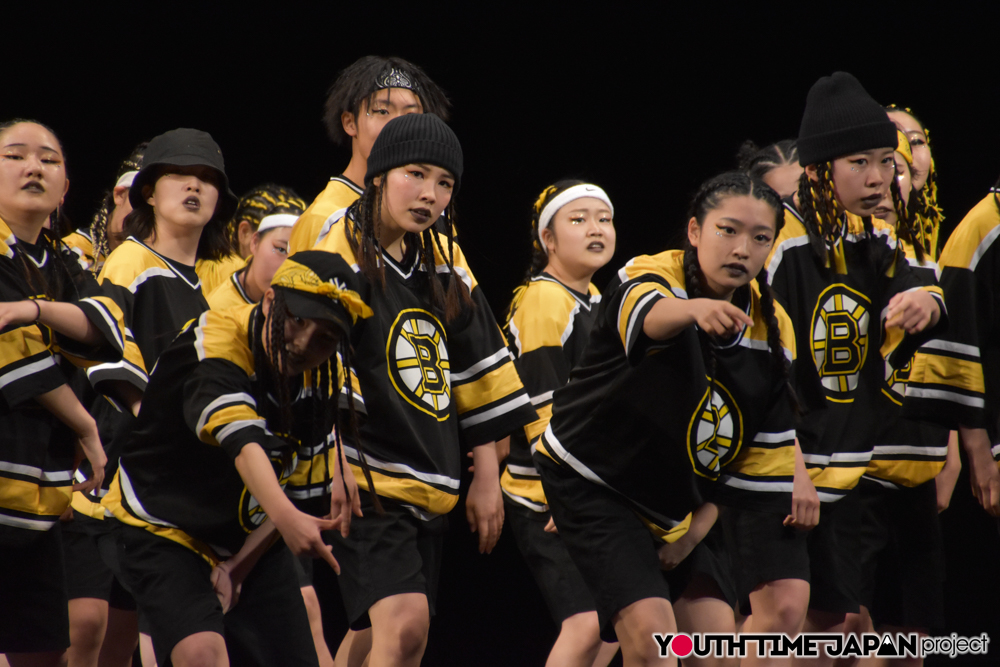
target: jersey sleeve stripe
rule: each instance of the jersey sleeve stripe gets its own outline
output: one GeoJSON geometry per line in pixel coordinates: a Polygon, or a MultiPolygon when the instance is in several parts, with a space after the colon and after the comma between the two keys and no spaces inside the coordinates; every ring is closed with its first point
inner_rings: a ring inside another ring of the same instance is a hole
{"type": "Polygon", "coordinates": [[[514,395],[522,395],[526,404],[530,402],[524,390],[520,379],[512,363],[505,364],[471,382],[463,384],[453,384],[452,393],[457,406],[457,413],[461,415],[476,410],[514,395]]]}
{"type": "Polygon", "coordinates": [[[638,334],[635,326],[637,321],[644,317],[655,301],[661,298],[674,297],[668,288],[658,284],[645,282],[647,283],[637,283],[628,287],[622,298],[618,316],[619,333],[626,353],[630,352],[638,334]]]}
{"type": "Polygon", "coordinates": [[[489,409],[464,418],[460,418],[459,423],[461,428],[469,428],[508,413],[522,406],[530,404],[530,400],[527,395],[522,393],[501,404],[489,409]]]}
{"type": "Polygon", "coordinates": [[[0,389],[4,388],[13,383],[28,377],[34,374],[38,374],[48,369],[52,369],[56,368],[54,358],[45,350],[45,357],[8,371],[0,375],[0,389]]]}
{"type": "Polygon", "coordinates": [[[451,380],[453,384],[459,384],[468,380],[488,368],[495,365],[500,362],[510,360],[510,354],[505,346],[488,357],[482,359],[463,371],[451,373],[451,380]]]}
{"type": "MultiPolygon", "coordinates": [[[[266,436],[268,433],[265,420],[257,417],[255,412],[242,406],[218,410],[206,426],[206,431],[210,432],[217,443],[223,445],[228,438],[239,431],[250,428],[262,430],[266,436]],[[230,413],[251,414],[254,418],[234,420],[230,419],[230,413]],[[216,431],[218,424],[213,424],[218,416],[224,425],[216,431]]],[[[217,444],[200,436],[202,440],[213,444],[217,444]]]]}
{"type": "Polygon", "coordinates": [[[222,395],[209,403],[202,412],[197,423],[196,429],[199,436],[201,438],[206,425],[214,412],[225,406],[236,404],[246,405],[255,410],[257,406],[254,398],[245,392],[241,392],[222,395]]]}
{"type": "Polygon", "coordinates": [[[980,358],[980,351],[977,346],[948,341],[939,339],[934,339],[923,344],[920,349],[936,349],[964,355],[971,357],[980,358]]]}
{"type": "Polygon", "coordinates": [[[773,433],[775,432],[759,432],[754,436],[753,441],[760,443],[768,443],[772,444],[786,442],[790,440],[794,440],[796,436],[796,430],[786,430],[788,431],[773,433]]]}
{"type": "Polygon", "coordinates": [[[969,396],[958,393],[945,390],[916,387],[911,384],[906,387],[906,395],[919,398],[932,399],[938,399],[948,401],[962,405],[981,409],[985,407],[985,399],[980,397],[969,396]]]}

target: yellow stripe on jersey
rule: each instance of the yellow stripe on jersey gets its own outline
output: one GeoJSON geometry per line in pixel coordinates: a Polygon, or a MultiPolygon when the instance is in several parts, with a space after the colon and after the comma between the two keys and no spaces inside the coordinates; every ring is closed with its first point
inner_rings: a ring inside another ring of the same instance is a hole
{"type": "Polygon", "coordinates": [[[692,518],[691,512],[677,526],[668,529],[659,526],[637,512],[636,515],[652,534],[658,539],[666,543],[671,543],[675,542],[686,534],[689,530],[692,518]]]}
{"type": "Polygon", "coordinates": [[[264,421],[253,408],[245,404],[228,404],[211,413],[198,434],[200,440],[211,445],[219,446],[218,437],[225,437],[220,430],[225,429],[227,434],[232,431],[235,426],[237,431],[241,422],[250,422],[263,427],[264,421]]]}
{"type": "Polygon", "coordinates": [[[129,513],[122,504],[120,481],[120,473],[116,473],[108,492],[102,500],[102,504],[120,521],[131,526],[142,528],[154,534],[172,541],[194,551],[213,567],[219,564],[221,560],[207,544],[191,536],[179,529],[151,524],[129,513]]]}
{"type": "Polygon", "coordinates": [[[0,477],[0,508],[46,517],[58,517],[69,506],[71,497],[71,486],[69,482],[64,486],[40,486],[34,482],[4,477],[0,477]]]}
{"type": "Polygon", "coordinates": [[[945,461],[943,456],[938,460],[895,460],[879,458],[873,458],[868,467],[867,474],[908,487],[916,487],[936,477],[944,467],[945,461]]]}
{"type": "Polygon", "coordinates": [[[820,468],[808,467],[808,472],[815,486],[824,488],[848,491],[855,487],[866,470],[868,462],[863,465],[848,467],[826,467],[820,468]]]}
{"type": "Polygon", "coordinates": [[[39,355],[48,356],[49,348],[43,338],[40,328],[36,325],[26,325],[0,334],[0,386],[13,380],[7,379],[4,369],[14,363],[39,355]]]}
{"type": "Polygon", "coordinates": [[[505,363],[504,365],[468,383],[456,384],[452,387],[452,392],[459,415],[492,403],[500,401],[506,397],[519,391],[523,386],[513,364],[505,363]]]}
{"type": "Polygon", "coordinates": [[[195,265],[195,271],[200,280],[202,295],[209,295],[227,280],[235,272],[246,266],[246,260],[236,254],[231,254],[219,260],[198,260],[195,265]]]}
{"type": "MultiPolygon", "coordinates": [[[[411,477],[399,477],[389,476],[372,469],[370,473],[378,495],[405,503],[414,505],[433,514],[445,514],[453,509],[457,503],[458,493],[447,493],[422,482],[411,477]]],[[[360,465],[349,464],[359,487],[366,491],[370,491],[360,465]]]]}
{"type": "Polygon", "coordinates": [[[538,280],[531,283],[531,289],[526,289],[511,320],[510,327],[515,337],[519,355],[523,355],[534,350],[545,347],[562,347],[566,336],[566,331],[573,321],[574,309],[579,302],[561,285],[548,280],[538,280]]]}
{"type": "Polygon", "coordinates": [[[774,448],[746,447],[739,455],[723,472],[730,470],[746,475],[763,477],[786,476],[794,476],[794,445],[774,448]]]}
{"type": "Polygon", "coordinates": [[[102,520],[105,518],[105,507],[98,502],[94,502],[81,492],[77,491],[73,492],[70,505],[76,511],[93,519],[102,520]]]}
{"type": "Polygon", "coordinates": [[[536,408],[536,412],[540,418],[524,427],[528,442],[532,443],[544,433],[551,419],[553,407],[551,401],[547,404],[536,408]]]}
{"type": "Polygon", "coordinates": [[[540,505],[548,505],[547,500],[541,483],[540,478],[516,478],[512,476],[506,466],[501,477],[501,487],[509,493],[516,496],[529,500],[540,505]]]}
{"type": "Polygon", "coordinates": [[[977,362],[930,353],[927,348],[923,348],[914,358],[911,378],[917,378],[934,377],[935,383],[984,394],[985,384],[981,362],[977,362]]]}
{"type": "Polygon", "coordinates": [[[655,292],[667,297],[675,297],[665,286],[653,283],[643,283],[630,288],[622,300],[618,320],[619,333],[623,346],[627,348],[629,343],[629,335],[632,324],[632,313],[644,296],[655,292]]]}
{"type": "Polygon", "coordinates": [[[218,358],[227,360],[237,365],[250,377],[254,372],[252,352],[246,344],[234,345],[232,337],[233,327],[222,324],[223,320],[232,320],[238,324],[237,330],[241,330],[249,318],[249,311],[254,308],[255,304],[247,304],[225,311],[206,311],[199,319],[195,345],[197,349],[200,361],[209,358],[218,358]]]}
{"type": "Polygon", "coordinates": [[[939,264],[942,268],[946,266],[969,269],[974,271],[980,259],[1000,235],[1000,218],[992,191],[974,207],[969,212],[951,234],[939,258],[939,264]]]}
{"type": "Polygon", "coordinates": [[[339,210],[348,207],[358,198],[360,193],[342,180],[335,178],[330,180],[326,187],[316,198],[298,219],[293,227],[288,246],[288,252],[289,256],[301,251],[313,249],[320,231],[330,216],[339,210]]]}

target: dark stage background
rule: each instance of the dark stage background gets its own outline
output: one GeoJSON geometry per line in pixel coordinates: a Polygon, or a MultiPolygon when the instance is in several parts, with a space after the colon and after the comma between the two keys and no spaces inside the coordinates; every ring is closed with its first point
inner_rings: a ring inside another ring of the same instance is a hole
{"type": "MultiPolygon", "coordinates": [[[[855,74],[878,101],[912,107],[930,128],[949,231],[1000,176],[1000,128],[996,113],[997,17],[953,3],[879,5],[840,3],[720,6],[679,10],[676,2],[655,7],[616,3],[602,10],[485,4],[463,8],[429,3],[297,6],[283,1],[260,13],[199,3],[170,2],[149,9],[105,3],[5,6],[0,24],[5,55],[1,71],[0,118],[34,117],[52,126],[64,142],[72,183],[65,207],[76,224],[85,226],[120,162],[137,142],[182,125],[209,131],[222,147],[233,188],[238,194],[266,180],[291,185],[309,201],[346,165],[350,153],[329,144],[320,120],[326,89],[343,66],[368,53],[399,55],[419,64],[448,92],[454,103],[452,123],[465,150],[466,170],[458,203],[463,246],[495,311],[501,311],[528,264],[528,209],[542,187],[563,176],[582,176],[604,186],[616,204],[618,247],[614,268],[636,254],[659,251],[676,239],[689,198],[702,180],[734,165],[734,155],[744,138],[763,144],[796,135],[807,90],[818,77],[842,68],[855,74]]],[[[542,665],[556,630],[508,532],[491,557],[477,556],[460,507],[453,513],[438,605],[424,665],[542,665]]],[[[942,515],[948,547],[947,631],[965,635],[988,631],[1000,642],[1000,541],[996,524],[974,505],[964,473],[951,508],[942,515]]],[[[339,621],[328,608],[331,634],[339,621]]],[[[611,274],[607,268],[595,281],[601,286],[611,274]]]]}

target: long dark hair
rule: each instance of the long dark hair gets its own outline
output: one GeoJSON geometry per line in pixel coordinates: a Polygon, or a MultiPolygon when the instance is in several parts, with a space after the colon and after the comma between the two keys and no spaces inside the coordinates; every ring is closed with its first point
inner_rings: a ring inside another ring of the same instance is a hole
{"type": "MultiPolygon", "coordinates": [[[[306,433],[307,443],[325,442],[332,434],[346,494],[350,497],[345,476],[350,473],[343,450],[342,427],[339,408],[328,405],[332,401],[337,402],[337,396],[329,393],[337,388],[337,357],[343,366],[349,419],[347,424],[357,444],[360,465],[368,485],[375,509],[381,516],[383,509],[377,496],[357,427],[358,420],[353,398],[354,394],[351,376],[351,348],[348,336],[340,334],[337,354],[325,361],[309,374],[309,384],[293,387],[291,382],[299,378],[288,378],[280,371],[287,363],[285,336],[285,324],[290,315],[282,290],[276,289],[269,310],[269,316],[265,317],[262,307],[258,307],[252,326],[254,368],[260,379],[256,401],[258,406],[266,406],[269,400],[267,394],[269,388],[276,390],[279,409],[277,423],[268,425],[272,432],[289,445],[281,450],[281,463],[284,469],[290,467],[293,455],[299,444],[291,434],[294,422],[291,407],[293,400],[292,391],[296,389],[306,393],[310,401],[311,429],[306,433]],[[270,357],[265,349],[264,340],[266,336],[268,349],[272,351],[270,357]]],[[[329,485],[329,447],[324,447],[324,487],[329,485]]],[[[314,479],[311,470],[307,479],[314,479]]]]}
{"type": "MultiPolygon", "coordinates": [[[[405,238],[407,246],[418,248],[420,264],[428,276],[432,309],[443,315],[445,321],[451,323],[466,309],[474,307],[469,290],[462,279],[456,274],[454,264],[455,216],[455,197],[452,197],[441,219],[420,234],[407,232],[405,238]],[[447,266],[450,274],[447,287],[444,286],[436,267],[435,249],[447,266]],[[436,228],[444,229],[444,234],[437,233],[436,228]]],[[[382,173],[367,187],[360,198],[349,208],[344,225],[344,233],[363,273],[368,280],[384,291],[385,283],[383,252],[379,237],[382,217],[382,205],[388,174],[382,173]]]]}
{"type": "MultiPolygon", "coordinates": [[[[743,171],[733,171],[724,173],[710,179],[701,185],[690,205],[688,218],[695,218],[701,228],[708,213],[718,208],[726,198],[736,196],[750,196],[769,205],[774,210],[776,236],[783,224],[784,211],[779,195],[762,181],[753,178],[743,171]]],[[[786,383],[790,404],[795,412],[799,413],[799,405],[794,391],[789,382],[789,362],[784,353],[771,290],[768,281],[767,269],[763,265],[756,278],[760,294],[761,312],[768,324],[767,341],[774,372],[786,383]]],[[[702,298],[706,296],[704,275],[700,266],[697,251],[686,237],[683,260],[687,295],[689,299],[702,298]]],[[[714,343],[699,328],[698,333],[709,379],[710,391],[716,373],[717,361],[714,343]]],[[[743,298],[750,299],[750,286],[746,285],[743,298]]]]}

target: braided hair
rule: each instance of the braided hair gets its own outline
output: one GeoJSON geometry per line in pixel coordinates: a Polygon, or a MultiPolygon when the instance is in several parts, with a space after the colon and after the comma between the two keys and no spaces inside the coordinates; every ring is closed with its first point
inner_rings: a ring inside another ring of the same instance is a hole
{"type": "Polygon", "coordinates": [[[753,179],[762,180],[773,169],[787,165],[798,163],[798,153],[797,142],[793,139],[787,139],[769,145],[762,148],[757,146],[752,140],[746,140],[741,146],[737,154],[737,160],[740,169],[748,173],[753,179]]]}
{"type": "MultiPolygon", "coordinates": [[[[281,449],[281,466],[286,470],[291,466],[295,452],[301,444],[291,434],[294,422],[291,407],[293,400],[291,383],[295,378],[287,378],[280,370],[286,366],[285,324],[290,315],[282,290],[275,288],[267,318],[261,307],[257,308],[252,328],[252,348],[255,371],[261,381],[257,383],[258,395],[254,397],[259,407],[269,405],[268,388],[274,389],[279,410],[276,423],[268,425],[269,429],[288,445],[281,449]],[[266,353],[264,343],[265,337],[271,354],[266,353]]],[[[342,428],[339,408],[329,409],[329,402],[336,399],[337,379],[336,366],[338,357],[344,370],[349,419],[348,425],[358,447],[360,462],[376,511],[381,515],[384,510],[375,492],[375,488],[357,429],[358,420],[353,398],[354,394],[351,376],[351,348],[348,335],[340,335],[338,352],[307,374],[308,383],[296,388],[310,399],[311,429],[305,435],[307,443],[325,442],[332,433],[342,478],[349,473],[343,449],[342,428]]],[[[329,486],[329,448],[324,448],[324,487],[329,486]]],[[[350,497],[344,478],[345,493],[350,497]]],[[[307,478],[313,479],[311,469],[307,478]]]]}
{"type": "MultiPolygon", "coordinates": [[[[114,195],[114,189],[106,191],[101,204],[94,216],[90,225],[90,233],[93,244],[93,255],[95,259],[108,256],[112,250],[107,228],[112,213],[115,208],[114,195]]],[[[130,155],[120,164],[115,177],[116,182],[125,174],[131,171],[139,171],[142,165],[142,161],[148,142],[142,142],[134,148],[130,155]]],[[[95,274],[100,271],[99,261],[95,261],[91,269],[95,274]]]]}
{"type": "MultiPolygon", "coordinates": [[[[703,226],[707,214],[720,206],[725,199],[735,196],[750,196],[767,204],[774,210],[776,235],[783,225],[784,215],[782,203],[777,193],[763,182],[742,171],[733,171],[721,174],[703,183],[690,204],[689,217],[696,220],[699,227],[703,226]]],[[[786,385],[791,406],[797,414],[800,410],[795,393],[789,382],[789,363],[782,344],[766,267],[762,267],[755,279],[759,288],[761,313],[768,324],[767,342],[774,372],[786,385]]],[[[696,248],[686,238],[683,259],[686,291],[689,299],[704,298],[706,294],[705,277],[701,268],[696,248]]],[[[717,361],[714,344],[704,332],[699,329],[698,334],[701,348],[708,374],[710,391],[717,369],[717,361]]],[[[734,301],[750,302],[752,296],[751,288],[748,283],[734,294],[734,301]]]]}
{"type": "MultiPolygon", "coordinates": [[[[33,295],[43,295],[52,301],[63,301],[62,295],[67,284],[72,287],[75,295],[69,300],[78,300],[80,296],[73,276],[63,262],[58,259],[63,252],[71,252],[57,232],[43,227],[40,231],[34,246],[40,246],[48,251],[58,270],[52,275],[53,281],[47,280],[38,267],[30,258],[26,245],[21,239],[17,239],[15,246],[16,251],[14,259],[19,265],[21,273],[33,295]]],[[[51,134],[56,141],[65,160],[65,151],[59,138],[50,127],[36,120],[30,119],[17,118],[0,123],[0,134],[16,125],[24,123],[33,124],[41,127],[51,134]]],[[[49,216],[50,224],[53,220],[53,216],[60,216],[58,207],[49,216]]]]}
{"type": "Polygon", "coordinates": [[[255,231],[264,217],[274,214],[284,214],[301,215],[306,209],[306,202],[291,188],[271,183],[265,183],[254,188],[240,198],[235,213],[226,228],[226,234],[233,252],[238,254],[240,250],[239,233],[239,223],[246,220],[255,231]]]}
{"type": "Polygon", "coordinates": [[[586,181],[575,179],[562,179],[545,188],[538,197],[532,207],[530,216],[531,224],[531,239],[532,245],[530,263],[521,284],[514,291],[514,295],[509,306],[506,319],[508,323],[516,310],[525,289],[533,278],[539,275],[547,266],[549,259],[544,247],[544,243],[540,237],[538,229],[541,213],[549,202],[564,191],[572,187],[586,183],[586,181]]]}
{"type": "Polygon", "coordinates": [[[419,99],[425,113],[433,113],[446,122],[449,118],[450,102],[443,91],[419,66],[397,57],[366,56],[361,58],[342,70],[328,92],[323,119],[328,135],[335,145],[350,145],[351,139],[343,129],[342,114],[347,111],[357,118],[363,104],[371,105],[375,96],[383,88],[379,79],[395,70],[411,83],[411,89],[419,99]]]}
{"type": "MultiPolygon", "coordinates": [[[[813,181],[805,171],[800,178],[797,196],[799,208],[813,251],[826,267],[833,267],[833,260],[829,249],[837,242],[844,231],[842,219],[847,212],[836,197],[832,175],[832,161],[827,161],[816,164],[817,181],[813,181]]],[[[871,216],[864,216],[862,220],[865,232],[871,237],[875,234],[871,216]]]]}
{"type": "MultiPolygon", "coordinates": [[[[924,250],[933,256],[937,255],[940,238],[938,233],[945,218],[938,202],[938,173],[932,156],[929,171],[924,187],[911,193],[909,205],[914,218],[913,225],[919,230],[919,234],[924,250]]],[[[929,152],[931,148],[930,133],[926,126],[909,107],[899,107],[893,103],[885,107],[887,112],[904,112],[912,118],[922,130],[929,152]]]]}
{"type": "MultiPolygon", "coordinates": [[[[455,272],[454,261],[455,217],[455,198],[452,197],[441,218],[421,233],[407,232],[404,237],[406,246],[417,248],[420,264],[428,276],[432,309],[443,315],[446,322],[450,323],[474,305],[468,288],[455,272]],[[450,277],[446,288],[436,268],[435,249],[448,267],[450,277]],[[437,233],[436,228],[443,229],[443,234],[437,233]],[[442,240],[443,235],[447,244],[447,251],[442,240]]],[[[383,251],[380,240],[382,209],[388,173],[382,173],[374,178],[372,182],[348,210],[344,226],[345,236],[358,262],[361,271],[369,281],[384,290],[385,282],[383,251]]]]}

